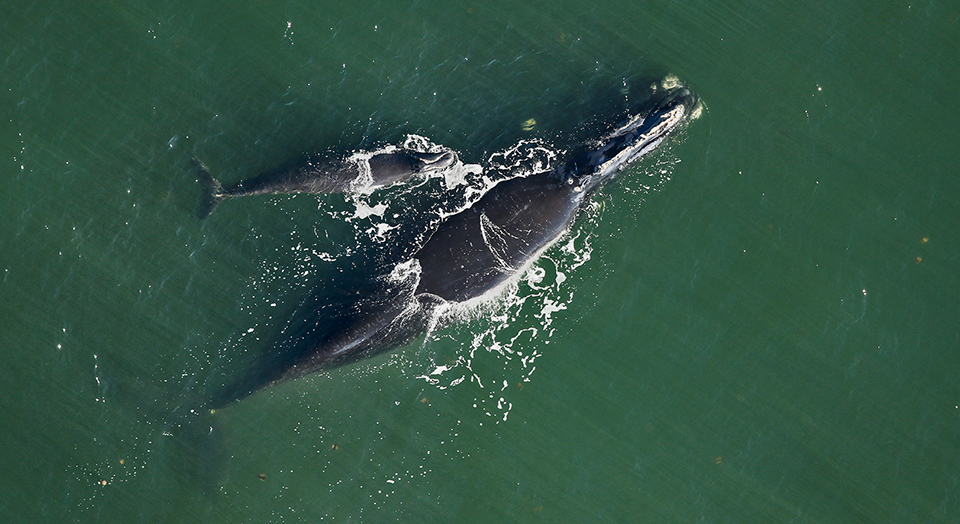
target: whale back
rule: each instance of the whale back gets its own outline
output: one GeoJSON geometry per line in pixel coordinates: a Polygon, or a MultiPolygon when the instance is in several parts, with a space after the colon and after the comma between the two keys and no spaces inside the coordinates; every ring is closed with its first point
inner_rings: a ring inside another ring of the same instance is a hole
{"type": "Polygon", "coordinates": [[[499,183],[471,207],[447,219],[435,232],[415,256],[421,267],[420,281],[415,294],[429,293],[449,301],[464,301],[478,296],[495,287],[515,273],[530,259],[562,234],[574,217],[583,196],[571,186],[561,182],[557,172],[548,172],[527,177],[516,178],[499,183]]]}

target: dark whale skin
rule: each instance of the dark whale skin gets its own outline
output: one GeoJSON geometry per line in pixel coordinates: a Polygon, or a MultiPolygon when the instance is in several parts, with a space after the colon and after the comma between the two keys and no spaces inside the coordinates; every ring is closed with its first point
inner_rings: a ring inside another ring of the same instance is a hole
{"type": "Polygon", "coordinates": [[[319,155],[309,155],[290,167],[269,171],[225,188],[202,163],[196,161],[205,191],[199,214],[204,219],[225,199],[253,195],[301,193],[337,193],[372,189],[401,182],[415,175],[449,167],[457,161],[457,155],[450,151],[427,153],[404,149],[374,154],[368,159],[350,157],[343,159],[329,158],[319,155]]]}
{"type": "Polygon", "coordinates": [[[699,99],[689,90],[683,87],[664,92],[655,102],[608,135],[570,155],[571,159],[554,170],[506,180],[495,185],[470,207],[443,220],[419,249],[414,248],[412,258],[394,263],[391,273],[358,282],[354,289],[334,299],[313,297],[304,302],[268,352],[246,377],[209,399],[208,407],[220,407],[277,384],[317,371],[333,368],[395,348],[423,334],[436,319],[437,307],[450,302],[464,302],[477,298],[507,281],[565,233],[592,194],[625,167],[654,150],[665,138],[700,113],[699,99]]]}

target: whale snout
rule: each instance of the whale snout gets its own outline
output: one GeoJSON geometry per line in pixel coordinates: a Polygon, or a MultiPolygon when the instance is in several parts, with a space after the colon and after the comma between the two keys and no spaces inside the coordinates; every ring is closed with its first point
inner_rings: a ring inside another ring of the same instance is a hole
{"type": "Polygon", "coordinates": [[[700,105],[699,97],[691,90],[685,87],[678,87],[670,92],[659,101],[651,112],[653,114],[660,114],[670,112],[673,108],[683,107],[683,112],[685,117],[696,117],[696,113],[699,109],[700,105]]]}
{"type": "Polygon", "coordinates": [[[647,100],[645,108],[635,113],[627,119],[625,123],[597,142],[594,148],[583,153],[565,167],[567,177],[575,177],[577,187],[584,191],[590,191],[614,176],[628,165],[636,161],[655,149],[666,137],[682,127],[687,122],[698,117],[700,110],[700,99],[694,92],[684,86],[675,86],[656,93],[653,100],[647,100]]]}
{"type": "Polygon", "coordinates": [[[413,167],[416,172],[425,172],[443,169],[452,165],[456,162],[458,158],[455,152],[451,151],[446,151],[439,153],[427,153],[411,152],[410,155],[415,158],[413,167]]]}

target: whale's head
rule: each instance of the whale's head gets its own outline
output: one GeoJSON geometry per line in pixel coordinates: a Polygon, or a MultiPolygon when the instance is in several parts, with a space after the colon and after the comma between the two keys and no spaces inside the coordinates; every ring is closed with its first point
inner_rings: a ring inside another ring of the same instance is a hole
{"type": "Polygon", "coordinates": [[[407,151],[411,158],[413,172],[418,173],[428,172],[443,169],[452,165],[458,160],[457,154],[452,151],[447,150],[439,153],[428,153],[407,151]]]}
{"type": "Polygon", "coordinates": [[[568,183],[575,184],[583,191],[591,191],[610,179],[630,164],[638,160],[656,148],[667,137],[684,126],[688,121],[697,117],[701,110],[699,98],[690,89],[681,86],[662,90],[646,108],[629,117],[625,123],[593,144],[567,164],[565,175],[568,183]]]}

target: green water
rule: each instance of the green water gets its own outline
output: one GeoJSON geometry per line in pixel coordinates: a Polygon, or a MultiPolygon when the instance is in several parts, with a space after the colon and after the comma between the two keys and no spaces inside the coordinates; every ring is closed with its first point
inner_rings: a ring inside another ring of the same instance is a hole
{"type": "Polygon", "coordinates": [[[0,11],[0,513],[4,522],[959,522],[960,518],[960,169],[960,98],[960,5],[944,0],[912,2],[404,2],[288,2],[3,2],[0,11]],[[204,222],[195,217],[200,193],[190,159],[196,156],[231,183],[288,162],[304,151],[374,147],[415,133],[455,149],[474,163],[526,136],[549,139],[576,126],[598,91],[673,74],[699,93],[708,109],[668,151],[604,189],[597,208],[577,223],[574,254],[555,247],[538,266],[556,285],[524,304],[502,305],[385,357],[282,385],[216,414],[229,459],[220,463],[213,488],[188,465],[205,454],[165,427],[156,414],[218,373],[236,373],[310,287],[303,247],[347,257],[352,231],[335,220],[350,208],[342,197],[294,196],[230,202],[204,222]],[[645,171],[665,170],[668,181],[650,194],[637,189],[645,171]],[[543,316],[549,300],[561,309],[543,316]]]}

